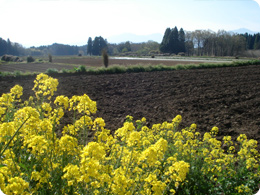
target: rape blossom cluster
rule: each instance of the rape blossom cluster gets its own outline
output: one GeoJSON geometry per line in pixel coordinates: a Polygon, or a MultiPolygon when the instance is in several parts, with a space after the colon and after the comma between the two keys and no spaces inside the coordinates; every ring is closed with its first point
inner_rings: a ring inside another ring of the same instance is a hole
{"type": "Polygon", "coordinates": [[[6,194],[108,194],[116,194],[120,195],[131,194],[224,194],[252,194],[257,191],[260,180],[260,168],[259,164],[260,156],[257,149],[257,141],[248,138],[243,133],[235,141],[229,136],[224,136],[222,140],[217,140],[218,128],[214,127],[203,135],[196,130],[196,124],[179,131],[179,125],[182,119],[180,115],[176,116],[172,121],[148,126],[145,118],[135,121],[132,116],[127,116],[123,126],[112,133],[106,127],[105,121],[101,118],[94,118],[93,114],[97,112],[96,102],[91,100],[87,95],[68,97],[61,95],[52,100],[59,81],[44,74],[40,74],[36,77],[34,89],[35,96],[24,102],[20,99],[23,93],[22,87],[18,85],[14,86],[9,93],[1,95],[0,103],[0,188],[6,194]],[[64,113],[70,114],[74,117],[70,124],[63,123],[64,113]]]}

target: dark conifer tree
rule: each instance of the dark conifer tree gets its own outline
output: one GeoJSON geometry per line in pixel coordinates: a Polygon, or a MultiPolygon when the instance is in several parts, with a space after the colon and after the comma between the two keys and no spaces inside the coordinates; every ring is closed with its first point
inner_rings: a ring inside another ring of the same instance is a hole
{"type": "Polygon", "coordinates": [[[173,29],[167,28],[164,35],[162,42],[160,46],[160,51],[164,53],[173,53],[177,54],[180,52],[185,52],[185,34],[183,29],[181,28],[179,33],[177,26],[176,28],[176,25],[173,29]]]}
{"type": "Polygon", "coordinates": [[[95,55],[101,55],[101,53],[103,49],[107,49],[107,41],[105,40],[100,36],[99,37],[95,37],[93,44],[92,50],[92,54],[95,55]]]}
{"type": "Polygon", "coordinates": [[[170,53],[174,53],[177,54],[179,49],[178,46],[179,48],[179,35],[177,27],[175,25],[175,28],[173,28],[170,35],[169,46],[169,51],[170,53]]]}
{"type": "Polygon", "coordinates": [[[93,38],[89,37],[87,45],[87,53],[88,55],[92,55],[92,51],[93,45],[92,39],[93,38]]]}
{"type": "Polygon", "coordinates": [[[249,45],[248,49],[254,49],[255,35],[249,35],[249,45]]]}
{"type": "MultiPolygon", "coordinates": [[[[0,39],[0,56],[5,54],[14,55],[18,55],[16,56],[20,55],[20,52],[18,52],[23,50],[23,47],[17,43],[13,43],[9,40],[11,39],[7,39],[7,41],[1,38],[0,39]]],[[[21,55],[23,53],[22,51],[21,55]]]]}
{"type": "Polygon", "coordinates": [[[4,39],[0,38],[0,55],[3,55],[7,53],[7,43],[4,39]]]}
{"type": "Polygon", "coordinates": [[[185,33],[182,27],[179,32],[179,51],[177,52],[186,52],[185,47],[185,33]]]}
{"type": "Polygon", "coordinates": [[[167,28],[164,34],[164,36],[161,44],[160,45],[160,51],[164,53],[170,52],[169,51],[169,42],[170,38],[171,30],[170,28],[167,28]]]}
{"type": "Polygon", "coordinates": [[[7,54],[13,54],[12,49],[12,45],[10,40],[8,37],[7,42],[7,54]]]}
{"type": "Polygon", "coordinates": [[[260,49],[260,33],[259,33],[255,35],[254,48],[256,50],[260,49]]]}
{"type": "Polygon", "coordinates": [[[129,41],[126,41],[128,42],[124,42],[126,43],[124,44],[126,49],[128,50],[126,51],[131,51],[131,45],[129,41]]]}
{"type": "Polygon", "coordinates": [[[105,50],[103,49],[107,50],[107,40],[100,36],[99,38],[100,46],[99,51],[99,55],[103,54],[102,53],[102,50],[105,50]]]}
{"type": "Polygon", "coordinates": [[[97,37],[96,36],[93,42],[92,53],[94,55],[99,55],[99,49],[100,47],[99,42],[99,38],[97,37]]]}

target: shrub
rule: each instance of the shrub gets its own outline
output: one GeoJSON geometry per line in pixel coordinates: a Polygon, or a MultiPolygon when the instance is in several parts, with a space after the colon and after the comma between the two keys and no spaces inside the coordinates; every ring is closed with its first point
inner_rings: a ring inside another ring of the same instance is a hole
{"type": "Polygon", "coordinates": [[[51,64],[52,62],[52,55],[50,54],[48,55],[49,61],[51,64]]]}
{"type": "Polygon", "coordinates": [[[145,72],[146,68],[144,66],[140,65],[136,65],[134,66],[130,66],[127,68],[127,72],[145,72]]]}
{"type": "Polygon", "coordinates": [[[179,125],[182,119],[180,115],[176,116],[172,121],[154,125],[149,129],[145,118],[134,121],[133,117],[127,116],[123,126],[115,131],[113,135],[105,127],[105,120],[93,117],[97,110],[95,101],[91,100],[87,95],[68,97],[61,95],[53,99],[54,93],[57,89],[58,81],[44,74],[38,74],[33,88],[35,95],[30,97],[28,101],[21,102],[21,97],[24,89],[18,85],[14,86],[9,93],[3,94],[0,98],[0,188],[6,194],[129,194],[173,194],[252,194],[257,191],[260,180],[260,167],[259,163],[260,157],[257,149],[257,141],[248,138],[242,133],[235,144],[230,136],[224,136],[222,140],[217,140],[218,128],[214,127],[203,135],[198,132],[195,124],[179,131],[179,125]],[[72,116],[72,124],[65,124],[61,122],[65,112],[72,116]],[[57,130],[62,131],[59,137],[57,130]],[[90,137],[90,132],[95,135],[90,137]]]}
{"type": "Polygon", "coordinates": [[[72,71],[68,69],[62,69],[61,72],[64,73],[70,73],[72,71]]]}
{"type": "Polygon", "coordinates": [[[47,74],[56,73],[60,72],[55,68],[48,68],[46,71],[47,74]]]}
{"type": "Polygon", "coordinates": [[[80,65],[77,69],[76,67],[76,72],[82,72],[82,73],[86,72],[86,67],[82,65],[80,65]]]}
{"type": "Polygon", "coordinates": [[[22,74],[22,72],[17,70],[15,72],[14,70],[14,75],[17,76],[21,76],[22,74]]]}
{"type": "Polygon", "coordinates": [[[109,63],[109,58],[106,50],[103,50],[102,53],[103,63],[106,68],[108,67],[109,63]]]}
{"type": "Polygon", "coordinates": [[[116,74],[121,73],[125,73],[126,71],[125,67],[121,66],[113,66],[111,67],[110,67],[104,71],[106,71],[106,73],[116,74]]]}
{"type": "Polygon", "coordinates": [[[180,52],[179,51],[178,56],[185,56],[185,53],[184,52],[180,52]]]}
{"type": "Polygon", "coordinates": [[[30,63],[30,62],[34,62],[35,60],[32,56],[28,56],[27,58],[27,62],[30,63]]]}

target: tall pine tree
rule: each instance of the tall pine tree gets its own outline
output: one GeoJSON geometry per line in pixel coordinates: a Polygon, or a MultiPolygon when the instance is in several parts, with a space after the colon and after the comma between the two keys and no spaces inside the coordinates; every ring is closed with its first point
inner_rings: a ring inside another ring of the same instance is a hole
{"type": "Polygon", "coordinates": [[[12,49],[12,45],[10,40],[8,37],[7,42],[7,54],[13,54],[12,49]]]}
{"type": "Polygon", "coordinates": [[[164,53],[171,53],[177,54],[180,52],[185,52],[185,34],[183,29],[181,28],[179,33],[177,26],[176,28],[176,25],[173,29],[167,28],[164,35],[162,42],[160,45],[160,51],[164,53]]]}
{"type": "Polygon", "coordinates": [[[256,33],[254,45],[254,49],[256,50],[260,49],[260,33],[258,33],[257,35],[256,33]]]}
{"type": "Polygon", "coordinates": [[[186,52],[185,47],[185,33],[182,27],[179,32],[179,49],[178,53],[181,52],[186,52]]]}
{"type": "Polygon", "coordinates": [[[161,44],[160,45],[160,51],[164,53],[170,52],[169,51],[169,42],[170,38],[171,30],[170,28],[167,28],[164,34],[164,36],[161,44]]]}
{"type": "Polygon", "coordinates": [[[97,37],[96,36],[93,42],[92,53],[94,55],[99,55],[99,47],[100,49],[99,42],[99,38],[97,37]]]}
{"type": "Polygon", "coordinates": [[[0,55],[3,55],[7,53],[7,43],[4,39],[0,38],[0,55]]]}
{"type": "Polygon", "coordinates": [[[92,39],[93,38],[89,37],[87,45],[87,53],[88,55],[92,55],[92,48],[93,46],[92,39]]]}
{"type": "Polygon", "coordinates": [[[170,35],[169,48],[170,53],[172,53],[177,54],[179,49],[179,35],[177,27],[175,25],[175,28],[173,28],[170,35]]]}

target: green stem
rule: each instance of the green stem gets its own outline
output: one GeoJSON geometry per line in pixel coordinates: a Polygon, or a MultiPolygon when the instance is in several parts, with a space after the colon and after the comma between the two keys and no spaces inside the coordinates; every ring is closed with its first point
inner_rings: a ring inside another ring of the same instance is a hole
{"type": "MultiPolygon", "coordinates": [[[[140,181],[136,182],[136,184],[132,192],[132,195],[134,195],[137,187],[139,183],[140,185],[138,186],[144,186],[142,184],[143,182],[140,183],[141,179],[143,175],[143,170],[139,176],[139,180],[140,181]]],[[[164,194],[164,193],[163,192],[163,194],[164,194]]]]}
{"type": "MultiPolygon", "coordinates": [[[[53,149],[51,149],[50,158],[51,160],[52,158],[53,152],[55,149],[55,134],[56,124],[57,112],[54,120],[54,122],[52,132],[52,139],[53,145],[53,149]]],[[[53,172],[52,160],[51,162],[50,160],[50,164],[52,172],[53,172]]]]}
{"type": "Polygon", "coordinates": [[[86,118],[85,120],[86,115],[85,108],[86,110],[85,104],[84,102],[84,116],[83,114],[84,120],[84,131],[83,129],[84,133],[84,145],[87,145],[88,141],[88,136],[89,130],[90,129],[86,128],[86,118]]]}
{"type": "Polygon", "coordinates": [[[129,163],[126,170],[126,176],[128,172],[128,170],[132,160],[133,148],[132,149],[129,161],[129,163]]]}
{"type": "Polygon", "coordinates": [[[10,152],[10,155],[12,159],[12,161],[17,173],[19,173],[19,171],[15,162],[15,160],[11,152],[12,151],[8,151],[10,152]]]}
{"type": "Polygon", "coordinates": [[[30,115],[21,125],[16,131],[14,134],[5,146],[3,150],[0,155],[1,158],[3,154],[10,144],[11,142],[22,127],[27,121],[30,117],[30,115]]]}
{"type": "Polygon", "coordinates": [[[87,145],[87,139],[88,133],[86,128],[86,124],[85,117],[86,116],[85,111],[85,102],[84,105],[84,116],[83,114],[84,120],[84,127],[83,131],[84,135],[83,134],[84,138],[84,145],[87,145]]]}
{"type": "Polygon", "coordinates": [[[115,164],[114,169],[116,169],[120,166],[117,165],[120,163],[123,153],[124,146],[123,145],[121,151],[120,156],[117,160],[116,165],[115,164]]]}
{"type": "MultiPolygon", "coordinates": [[[[116,164],[114,165],[114,169],[113,170],[117,169],[119,166],[118,165],[120,162],[122,157],[124,146],[122,146],[120,157],[118,158],[116,164]]],[[[112,183],[112,181],[110,185],[109,184],[108,190],[106,194],[109,194],[111,189],[112,183]]]]}

